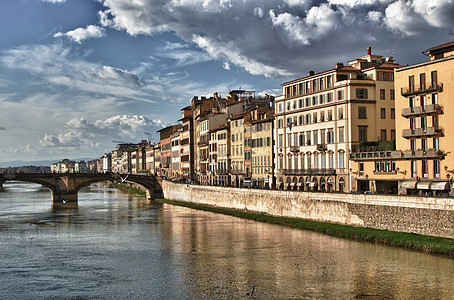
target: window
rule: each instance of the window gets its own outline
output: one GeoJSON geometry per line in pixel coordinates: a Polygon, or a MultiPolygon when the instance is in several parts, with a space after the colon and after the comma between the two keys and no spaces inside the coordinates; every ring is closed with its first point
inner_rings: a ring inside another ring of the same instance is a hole
{"type": "Polygon", "coordinates": [[[365,106],[359,106],[358,109],[358,118],[361,119],[366,119],[367,117],[367,113],[366,113],[367,111],[365,106]]]}
{"type": "Polygon", "coordinates": [[[357,88],[356,91],[356,98],[359,99],[368,99],[368,90],[364,88],[357,88]]]}
{"type": "Polygon", "coordinates": [[[425,178],[429,177],[428,176],[428,162],[429,161],[425,160],[420,161],[422,162],[422,176],[425,178]]]}
{"type": "Polygon", "coordinates": [[[314,169],[318,169],[319,167],[318,168],[319,164],[318,159],[318,154],[314,154],[314,169]]]}
{"type": "Polygon", "coordinates": [[[391,140],[395,140],[396,138],[396,132],[393,128],[391,131],[391,140]]]}
{"type": "Polygon", "coordinates": [[[391,119],[395,119],[395,108],[391,108],[391,114],[390,115],[391,119]]]}
{"type": "Polygon", "coordinates": [[[412,92],[414,91],[414,76],[409,76],[409,82],[408,80],[409,84],[409,91],[412,92]]]}
{"type": "Polygon", "coordinates": [[[425,138],[423,139],[421,139],[421,148],[424,152],[425,151],[427,150],[427,139],[425,138]]]}
{"type": "Polygon", "coordinates": [[[344,127],[340,127],[338,130],[338,137],[339,143],[343,143],[344,141],[344,127]]]}
{"type": "Polygon", "coordinates": [[[363,177],[364,175],[364,162],[359,162],[358,164],[358,168],[359,174],[358,172],[359,177],[363,177]]]}
{"type": "Polygon", "coordinates": [[[417,176],[417,162],[414,160],[412,160],[411,163],[411,176],[416,178],[417,176]]]}
{"type": "Polygon", "coordinates": [[[333,129],[328,129],[327,136],[327,143],[329,144],[334,143],[334,133],[333,129]]]}
{"type": "Polygon", "coordinates": [[[438,160],[434,160],[433,163],[433,167],[434,177],[436,178],[440,178],[440,161],[438,160]]]}
{"type": "Polygon", "coordinates": [[[437,86],[437,80],[438,82],[437,75],[437,71],[432,71],[431,74],[431,84],[432,88],[437,86]]]}
{"type": "Polygon", "coordinates": [[[381,141],[385,141],[387,140],[386,137],[386,130],[382,129],[381,131],[380,129],[380,139],[381,141]]]}
{"type": "Polygon", "coordinates": [[[304,133],[300,133],[299,138],[299,146],[304,146],[305,144],[305,137],[304,133]]]}
{"type": "Polygon", "coordinates": [[[361,142],[367,142],[367,126],[358,126],[359,140],[361,142]]]}
{"type": "Polygon", "coordinates": [[[283,147],[283,136],[281,133],[278,137],[278,147],[283,147]]]}
{"type": "Polygon", "coordinates": [[[386,93],[385,89],[380,89],[380,100],[385,100],[385,91],[386,93]]]}
{"type": "Polygon", "coordinates": [[[317,112],[314,112],[313,115],[313,119],[312,117],[313,123],[317,123],[317,112]]]}
{"type": "Polygon", "coordinates": [[[337,92],[338,100],[343,100],[344,98],[344,90],[338,90],[337,92]]]}
{"type": "Polygon", "coordinates": [[[439,138],[433,138],[433,149],[437,151],[439,151],[439,138]]]}
{"type": "Polygon", "coordinates": [[[333,102],[333,93],[328,93],[327,96],[327,102],[329,103],[333,102]]]}
{"type": "Polygon", "coordinates": [[[304,106],[303,99],[299,99],[298,104],[299,104],[298,108],[302,108],[304,106]]]}
{"type": "Polygon", "coordinates": [[[386,80],[385,76],[385,72],[379,72],[378,75],[378,80],[386,80]]]}
{"type": "Polygon", "coordinates": [[[326,130],[322,129],[320,131],[320,144],[325,144],[325,131],[326,130]]]}
{"type": "Polygon", "coordinates": [[[339,158],[338,163],[339,169],[344,169],[344,153],[340,152],[339,154],[339,158]]]}
{"type": "Polygon", "coordinates": [[[309,130],[306,134],[306,139],[307,137],[306,141],[306,145],[311,145],[311,135],[309,130]]]}
{"type": "Polygon", "coordinates": [[[394,73],[388,73],[388,80],[393,81],[394,79],[394,73]]]}
{"type": "Polygon", "coordinates": [[[318,143],[318,132],[319,131],[315,130],[313,132],[313,141],[314,145],[318,143]]]}
{"type": "Polygon", "coordinates": [[[332,121],[332,110],[329,110],[328,113],[328,121],[332,121]]]}
{"type": "Polygon", "coordinates": [[[425,73],[421,73],[420,76],[420,88],[421,90],[425,90],[426,86],[426,80],[425,73]]]}
{"type": "Polygon", "coordinates": [[[396,90],[392,89],[390,91],[390,100],[395,100],[395,91],[396,90]]]}
{"type": "Polygon", "coordinates": [[[325,100],[325,95],[321,94],[319,97],[320,101],[319,99],[319,104],[323,104],[325,100]]]}
{"type": "Polygon", "coordinates": [[[339,108],[338,111],[338,119],[343,119],[343,108],[339,108]]]}
{"type": "Polygon", "coordinates": [[[314,96],[312,98],[312,105],[317,105],[317,98],[318,97],[314,96]]]}
{"type": "Polygon", "coordinates": [[[386,119],[386,109],[385,108],[381,108],[380,111],[381,119],[386,119]]]}
{"type": "Polygon", "coordinates": [[[416,149],[416,140],[410,140],[410,147],[413,153],[416,149]]]}
{"type": "Polygon", "coordinates": [[[329,88],[332,86],[332,79],[331,75],[329,76],[327,76],[326,79],[326,87],[329,88]]]}

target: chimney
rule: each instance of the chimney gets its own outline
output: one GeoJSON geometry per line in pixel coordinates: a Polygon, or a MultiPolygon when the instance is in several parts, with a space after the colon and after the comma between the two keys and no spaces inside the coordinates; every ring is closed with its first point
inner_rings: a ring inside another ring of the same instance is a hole
{"type": "Polygon", "coordinates": [[[336,62],[336,68],[335,66],[336,69],[341,68],[344,66],[342,62],[338,62],[337,64],[336,62]]]}
{"type": "Polygon", "coordinates": [[[367,47],[367,55],[371,55],[371,47],[369,47],[371,46],[367,47]]]}
{"type": "Polygon", "coordinates": [[[312,70],[311,70],[308,72],[308,76],[312,76],[316,73],[312,70]]]}

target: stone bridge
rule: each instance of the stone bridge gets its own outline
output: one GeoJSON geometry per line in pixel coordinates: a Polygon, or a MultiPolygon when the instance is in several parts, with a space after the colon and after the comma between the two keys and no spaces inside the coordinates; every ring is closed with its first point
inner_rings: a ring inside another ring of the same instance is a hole
{"type": "Polygon", "coordinates": [[[16,173],[14,174],[0,174],[0,188],[4,182],[9,180],[37,183],[49,188],[51,191],[52,199],[54,206],[62,206],[66,207],[73,206],[77,206],[78,198],[78,193],[80,189],[93,183],[105,181],[118,182],[133,182],[143,186],[146,190],[148,199],[163,198],[162,188],[155,176],[124,174],[98,173],[16,173]]]}

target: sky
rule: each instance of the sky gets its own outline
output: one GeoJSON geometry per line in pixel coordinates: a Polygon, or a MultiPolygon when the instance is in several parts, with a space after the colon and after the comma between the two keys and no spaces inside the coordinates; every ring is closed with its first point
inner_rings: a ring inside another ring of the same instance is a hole
{"type": "Polygon", "coordinates": [[[306,76],[309,70],[320,72],[334,67],[336,62],[346,62],[364,55],[368,46],[372,47],[372,54],[391,56],[401,65],[413,64],[428,60],[420,51],[451,41],[450,31],[454,29],[454,0],[167,0],[1,0],[0,8],[0,161],[24,160],[29,161],[87,157],[97,158],[112,150],[118,142],[137,142],[146,139],[156,142],[159,138],[156,130],[178,122],[183,107],[188,106],[193,96],[210,96],[216,92],[224,96],[232,89],[254,90],[258,94],[281,95],[283,82],[306,76]]]}

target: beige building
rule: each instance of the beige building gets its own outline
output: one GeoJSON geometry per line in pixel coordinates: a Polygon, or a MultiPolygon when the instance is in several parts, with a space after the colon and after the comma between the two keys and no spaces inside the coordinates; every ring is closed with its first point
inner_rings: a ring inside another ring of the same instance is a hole
{"type": "Polygon", "coordinates": [[[275,114],[276,152],[276,175],[278,188],[297,190],[349,191],[353,185],[349,171],[351,167],[348,158],[350,152],[360,151],[364,147],[374,145],[380,141],[391,141],[395,136],[394,120],[395,114],[394,106],[395,96],[393,81],[394,77],[394,68],[398,67],[391,59],[372,54],[369,47],[366,56],[351,61],[345,66],[341,63],[337,63],[334,69],[318,73],[309,70],[308,76],[282,84],[284,95],[276,99],[275,114]]]}
{"type": "Polygon", "coordinates": [[[182,118],[178,121],[182,121],[182,129],[180,132],[180,145],[181,149],[180,160],[180,173],[181,178],[186,179],[193,179],[194,167],[194,152],[193,154],[194,146],[194,137],[193,135],[194,131],[193,126],[192,109],[191,105],[182,109],[182,118]]]}
{"type": "Polygon", "coordinates": [[[454,105],[451,100],[454,95],[454,88],[450,86],[454,76],[454,42],[451,42],[428,49],[422,52],[429,57],[430,61],[400,68],[395,70],[396,108],[397,113],[396,120],[396,151],[382,151],[355,153],[351,158],[355,163],[353,167],[353,172],[364,184],[358,187],[378,193],[393,193],[423,195],[447,195],[451,189],[452,175],[454,175],[454,161],[449,151],[454,145],[454,141],[451,137],[454,133],[454,129],[446,115],[449,111],[454,110],[454,105]],[[388,182],[388,188],[382,184],[388,182]]]}
{"type": "Polygon", "coordinates": [[[273,163],[274,159],[273,154],[273,135],[274,113],[274,108],[263,107],[252,111],[252,120],[249,122],[250,126],[250,142],[249,144],[251,148],[251,180],[253,186],[263,188],[271,188],[273,185],[273,176],[274,172],[273,163]]]}
{"type": "Polygon", "coordinates": [[[245,167],[244,150],[244,118],[249,113],[244,113],[238,114],[235,116],[231,117],[228,123],[229,124],[230,138],[230,163],[231,185],[236,187],[243,186],[245,180],[247,175],[245,167]]]}
{"type": "Polygon", "coordinates": [[[214,184],[217,185],[226,186],[230,184],[230,178],[229,174],[230,170],[230,141],[229,128],[226,124],[217,128],[212,131],[213,140],[216,140],[216,147],[215,151],[216,155],[216,160],[215,175],[214,184]]]}

